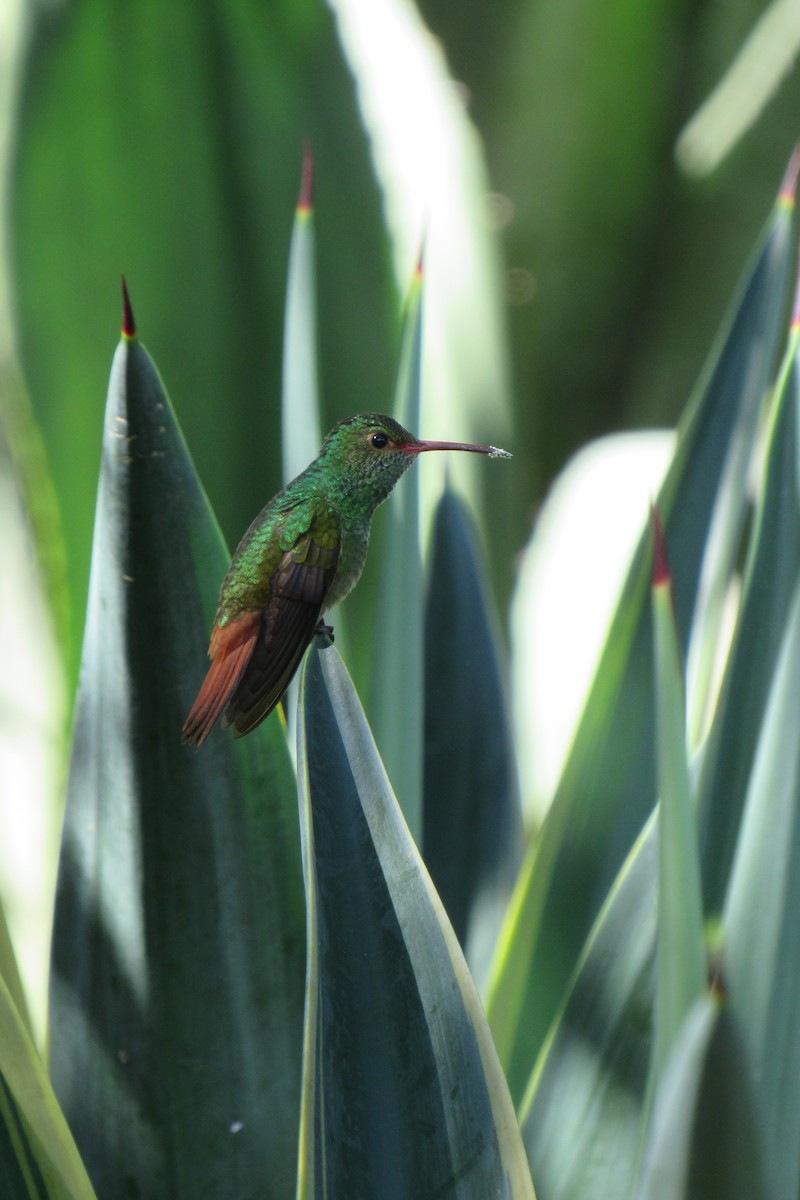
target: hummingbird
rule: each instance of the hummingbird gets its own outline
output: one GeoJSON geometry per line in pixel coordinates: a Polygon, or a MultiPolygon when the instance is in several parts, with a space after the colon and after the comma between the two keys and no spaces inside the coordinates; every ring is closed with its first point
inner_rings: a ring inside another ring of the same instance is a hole
{"type": "Polygon", "coordinates": [[[512,455],[497,447],[418,439],[389,416],[364,412],[340,421],[325,439],[317,458],[268,502],[242,538],[221,586],[209,647],[210,666],[182,729],[183,740],[199,748],[224,710],[223,724],[232,726],[235,737],[247,734],[269,715],[281,699],[315,633],[332,635],[332,629],[322,621],[322,614],[345,598],[356,584],[363,570],[374,511],[421,453],[433,451],[465,451],[509,459],[512,455]]]}

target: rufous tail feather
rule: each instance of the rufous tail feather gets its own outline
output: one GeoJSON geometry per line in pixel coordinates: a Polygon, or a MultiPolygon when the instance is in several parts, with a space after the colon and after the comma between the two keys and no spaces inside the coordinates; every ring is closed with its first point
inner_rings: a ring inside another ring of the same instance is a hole
{"type": "Polygon", "coordinates": [[[212,634],[209,651],[212,662],[183,726],[182,737],[184,741],[199,748],[205,741],[241,677],[254,650],[261,620],[260,612],[246,612],[224,626],[215,628],[212,634]]]}

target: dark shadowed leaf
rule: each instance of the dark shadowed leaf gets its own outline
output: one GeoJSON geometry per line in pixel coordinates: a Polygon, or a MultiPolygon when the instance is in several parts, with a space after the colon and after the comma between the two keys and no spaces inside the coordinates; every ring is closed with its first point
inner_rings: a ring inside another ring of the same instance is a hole
{"type": "Polygon", "coordinates": [[[484,977],[522,857],[522,829],[517,780],[496,632],[489,605],[475,531],[463,502],[447,487],[437,506],[429,556],[429,579],[425,619],[425,704],[423,857],[476,979],[484,977]]]}
{"type": "Polygon", "coordinates": [[[399,810],[356,695],[335,651],[311,648],[301,683],[298,756],[309,924],[303,1108],[298,1196],[305,1200],[335,1196],[374,1200],[430,1200],[447,1194],[456,1200],[533,1197],[533,1189],[508,1091],[473,984],[454,935],[399,810]]]}
{"type": "Polygon", "coordinates": [[[143,347],[126,337],[114,359],[106,412],[90,588],[55,911],[50,1014],[53,1082],[97,1189],[102,1196],[281,1198],[293,1197],[299,1105],[304,958],[303,907],[294,779],[278,715],[242,742],[217,729],[199,753],[181,743],[181,725],[205,671],[208,632],[227,555],[156,370],[143,347]]]}

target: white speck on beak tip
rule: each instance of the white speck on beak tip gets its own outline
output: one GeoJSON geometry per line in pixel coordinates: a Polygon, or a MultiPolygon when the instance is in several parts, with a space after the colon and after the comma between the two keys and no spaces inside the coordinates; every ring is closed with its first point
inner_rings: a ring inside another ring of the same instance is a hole
{"type": "Polygon", "coordinates": [[[489,449],[489,458],[497,458],[510,459],[514,456],[509,452],[501,448],[490,446],[489,449]]]}

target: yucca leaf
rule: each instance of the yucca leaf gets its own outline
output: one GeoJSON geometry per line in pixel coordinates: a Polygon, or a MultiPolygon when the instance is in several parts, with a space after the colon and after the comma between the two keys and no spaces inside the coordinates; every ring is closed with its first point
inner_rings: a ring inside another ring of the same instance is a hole
{"type": "MultiPolygon", "coordinates": [[[[585,950],[565,1003],[546,1041],[524,1103],[522,1128],[532,1167],[543,1192],[574,1200],[629,1192],[636,1160],[644,1093],[645,1068],[650,1049],[650,1008],[654,994],[655,918],[657,863],[655,825],[653,821],[618,879],[585,950]]],[[[785,612],[786,571],[796,570],[797,447],[794,405],[779,388],[779,405],[771,440],[764,495],[756,522],[756,535],[742,615],[752,632],[746,641],[734,639],[735,690],[727,679],[723,692],[727,741],[720,743],[713,727],[704,767],[735,751],[735,761],[745,763],[736,742],[735,702],[750,712],[747,680],[759,681],[770,668],[759,661],[759,613],[763,624],[767,665],[775,659],[770,648],[785,612]],[[786,548],[786,564],[780,560],[781,546],[786,548]]],[[[710,837],[727,839],[723,793],[704,844],[704,864],[714,866],[715,844],[710,837]]],[[[706,1118],[715,1119],[713,1110],[701,1112],[684,1133],[689,1140],[701,1136],[706,1118]]],[[[680,1122],[680,1108],[666,1115],[662,1105],[648,1138],[666,1121],[680,1122]]],[[[750,747],[757,734],[753,733],[739,717],[738,736],[750,747]]],[[[676,649],[665,656],[672,665],[672,688],[679,687],[676,649]]],[[[757,1188],[748,1193],[754,1173],[743,1168],[744,1190],[737,1194],[763,1195],[757,1188]]],[[[697,919],[687,958],[697,963],[697,919]]],[[[662,1149],[657,1154],[679,1162],[682,1148],[662,1149]]],[[[715,1102],[720,1121],[736,1101],[715,1102]]],[[[674,736],[676,758],[686,751],[679,729],[674,736]]],[[[747,1130],[740,1137],[748,1155],[754,1144],[747,1130]]],[[[734,832],[739,823],[735,796],[731,796],[734,832]]],[[[716,1162],[711,1130],[706,1158],[716,1162]]],[[[769,677],[755,688],[758,697],[769,684],[769,677]]],[[[746,1072],[740,1050],[737,1072],[746,1072]]],[[[662,1070],[658,1096],[666,1076],[662,1070]]],[[[686,873],[679,864],[678,879],[686,873]]]]}
{"type": "Polygon", "coordinates": [[[114,358],[107,403],[88,612],[72,750],[54,924],[50,1015],[53,1081],[98,1192],[113,1197],[128,1188],[143,1196],[287,1197],[294,1195],[294,1159],[299,1112],[303,975],[303,909],[294,781],[278,716],[242,742],[217,729],[199,753],[181,743],[181,725],[205,672],[208,631],[228,557],[153,363],[129,330],[114,358]]]}
{"type": "MultiPolygon", "coordinates": [[[[373,656],[370,713],[378,747],[414,838],[419,843],[422,837],[423,739],[424,702],[423,691],[423,619],[424,585],[420,544],[418,463],[390,496],[382,542],[383,554],[378,591],[376,634],[379,639],[379,652],[373,656]]],[[[402,426],[419,435],[423,318],[423,280],[421,259],[406,297],[393,411],[402,426]]]]}
{"type": "Polygon", "coordinates": [[[521,1129],[531,1168],[541,1196],[569,1200],[593,1200],[597,1197],[628,1196],[634,1184],[651,1052],[656,930],[656,882],[658,870],[658,841],[656,820],[652,817],[616,879],[579,959],[564,1002],[543,1045],[520,1108],[521,1129]]]}
{"type": "Polygon", "coordinates": [[[763,481],[746,568],[739,614],[714,721],[704,752],[699,784],[699,816],[704,889],[707,912],[720,913],[724,901],[764,711],[772,685],[775,665],[784,636],[800,570],[800,522],[797,517],[800,476],[798,465],[800,382],[797,359],[800,330],[796,323],[776,390],[763,481]]]}
{"type": "Polygon", "coordinates": [[[654,1077],[661,1075],[675,1039],[690,1007],[698,1000],[704,988],[707,973],[704,941],[702,889],[695,812],[689,774],[682,654],[675,627],[672,586],[658,510],[654,509],[653,621],[656,710],[659,849],[658,894],[658,962],[655,1016],[654,1077]]]}
{"type": "Polygon", "coordinates": [[[303,1105],[298,1198],[358,1196],[362,1200],[445,1195],[456,1198],[533,1197],[532,1185],[508,1091],[473,984],[454,935],[402,817],[355,692],[335,650],[314,647],[307,656],[301,682],[298,753],[301,819],[309,921],[303,1105]]]}
{"type": "MultiPolygon", "coordinates": [[[[757,432],[762,410],[762,398],[754,389],[748,405],[742,407],[737,434],[724,469],[709,531],[698,588],[698,601],[687,658],[687,688],[689,723],[689,743],[693,750],[701,743],[716,699],[714,691],[714,667],[720,651],[719,639],[732,578],[736,568],[742,533],[748,510],[748,489],[751,465],[758,442],[757,432]]],[[[778,204],[789,215],[793,214],[800,156],[797,152],[790,161],[779,193],[778,204]]],[[[763,373],[763,365],[754,357],[752,368],[759,376],[763,373]]]]}
{"type": "Polygon", "coordinates": [[[724,972],[732,1010],[740,1022],[752,1069],[751,1077],[763,1116],[766,1157],[776,1197],[795,1196],[800,1185],[800,994],[796,983],[800,969],[800,947],[796,932],[796,917],[800,904],[800,641],[800,582],[798,578],[760,728],[723,916],[725,944],[724,972]]]}
{"type": "Polygon", "coordinates": [[[758,1118],[739,1030],[725,1006],[714,993],[701,996],[689,1011],[681,1027],[656,1094],[652,1125],[647,1142],[643,1172],[635,1200],[768,1200],[771,1195],[763,1174],[763,1155],[758,1118]]]}
{"type": "MultiPolygon", "coordinates": [[[[649,540],[644,532],[634,559],[562,778],[541,835],[523,870],[498,954],[488,1012],[514,1096],[519,1098],[592,922],[620,866],[655,801],[654,718],[650,678],[651,624],[648,602],[649,540]]],[[[693,617],[699,573],[718,486],[732,444],[738,435],[740,418],[765,391],[778,342],[791,246],[790,215],[783,200],[777,205],[682,428],[674,458],[658,500],[674,550],[672,564],[679,636],[686,646],[693,617]]]]}
{"type": "Polygon", "coordinates": [[[43,1065],[4,982],[0,979],[0,1140],[0,1178],[3,1200],[94,1200],[94,1192],[43,1065]]]}
{"type": "Polygon", "coordinates": [[[447,486],[437,506],[428,559],[428,587],[425,614],[425,686],[423,856],[476,980],[484,977],[520,863],[522,852],[522,823],[507,703],[498,651],[498,638],[488,598],[475,529],[463,501],[447,486]]]}

